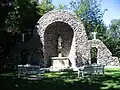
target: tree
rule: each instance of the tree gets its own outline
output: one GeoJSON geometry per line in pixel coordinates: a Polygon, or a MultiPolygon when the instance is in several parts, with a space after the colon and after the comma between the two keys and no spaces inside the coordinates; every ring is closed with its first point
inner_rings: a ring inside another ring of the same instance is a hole
{"type": "MultiPolygon", "coordinates": [[[[4,52],[7,53],[5,52],[9,53],[10,52],[12,47],[16,44],[20,43],[21,39],[21,34],[24,33],[25,35],[25,40],[26,42],[31,39],[33,29],[35,25],[41,16],[47,12],[53,9],[54,8],[53,4],[49,1],[49,2],[46,0],[42,0],[41,4],[40,2],[39,4],[38,0],[12,0],[11,4],[11,8],[10,6],[9,10],[5,16],[4,15],[3,13],[4,19],[5,20],[1,19],[0,18],[0,22],[5,26],[3,27],[5,32],[7,32],[7,38],[8,42],[7,40],[8,50],[4,52]],[[4,21],[1,21],[2,20],[4,21]]],[[[2,53],[4,48],[2,49],[0,50],[2,50],[0,54],[2,53]]],[[[5,1],[9,1],[10,0],[2,0],[5,1]]],[[[8,54],[4,56],[6,58],[8,54]]],[[[1,12],[0,10],[0,14],[1,16],[1,12]]],[[[0,4],[1,6],[1,1],[0,4]]],[[[3,11],[6,9],[2,10],[3,11]]],[[[6,2],[5,3],[6,6],[6,2]]],[[[2,16],[1,18],[3,18],[2,16]]],[[[1,49],[1,45],[0,47],[1,49]]],[[[3,65],[4,67],[4,64],[3,65]]]]}
{"type": "Polygon", "coordinates": [[[103,33],[105,30],[103,20],[102,18],[104,14],[105,13],[103,12],[107,10],[102,11],[101,12],[100,5],[101,7],[101,3],[99,0],[99,2],[96,0],[75,0],[77,1],[72,1],[70,2],[71,8],[81,20],[84,24],[86,31],[87,34],[90,39],[91,32],[95,31],[99,32],[98,33],[102,31],[103,33]],[[100,31],[98,30],[103,29],[100,31]]]}
{"type": "Polygon", "coordinates": [[[51,3],[51,2],[46,1],[48,0],[41,0],[43,1],[39,4],[40,3],[36,0],[14,0],[12,4],[12,6],[11,10],[8,14],[8,16],[6,20],[6,27],[5,27],[8,32],[11,32],[16,33],[14,32],[20,33],[25,32],[27,30],[32,30],[39,18],[44,14],[49,11],[53,9],[54,7],[51,3]]]}
{"type": "MultiPolygon", "coordinates": [[[[20,41],[20,37],[21,33],[31,32],[32,33],[34,27],[40,17],[47,12],[53,9],[54,7],[51,3],[51,2],[46,1],[48,0],[42,0],[42,2],[40,3],[36,0],[14,0],[12,3],[11,11],[8,14],[8,16],[5,21],[5,30],[10,33],[11,33],[12,36],[11,41],[16,43],[20,41]]],[[[27,37],[29,37],[28,35],[27,37]]]]}
{"type": "Polygon", "coordinates": [[[0,31],[3,31],[4,26],[5,22],[5,18],[6,18],[12,4],[11,5],[11,0],[1,0],[0,3],[0,31]]]}
{"type": "Polygon", "coordinates": [[[108,39],[106,40],[106,44],[107,46],[113,54],[114,56],[118,56],[120,59],[120,19],[114,19],[113,21],[112,19],[110,26],[109,24],[109,29],[107,31],[108,39]]]}
{"type": "Polygon", "coordinates": [[[120,38],[120,19],[114,19],[110,22],[112,23],[109,25],[108,34],[109,32],[109,37],[118,38],[120,38]]]}
{"type": "Polygon", "coordinates": [[[37,1],[33,0],[23,0],[25,1],[18,0],[14,0],[12,4],[12,6],[11,10],[8,14],[8,17],[6,19],[5,26],[6,24],[5,28],[8,32],[17,33],[15,32],[20,33],[25,31],[23,30],[30,29],[31,29],[36,22],[36,21],[38,18],[39,17],[38,10],[37,5],[38,7],[37,1]]]}
{"type": "Polygon", "coordinates": [[[63,11],[68,9],[67,6],[68,5],[61,4],[58,6],[59,7],[55,9],[62,11],[61,10],[63,11]]]}
{"type": "Polygon", "coordinates": [[[54,9],[55,7],[52,3],[52,1],[50,0],[42,0],[40,4],[39,10],[41,11],[39,12],[41,16],[42,16],[46,13],[54,9]]]}
{"type": "Polygon", "coordinates": [[[10,10],[12,4],[10,3],[13,1],[9,0],[0,0],[0,72],[4,71],[3,68],[6,61],[7,60],[5,60],[8,53],[8,41],[7,43],[8,39],[7,34],[4,29],[5,21],[6,16],[7,18],[8,13],[10,10]]]}

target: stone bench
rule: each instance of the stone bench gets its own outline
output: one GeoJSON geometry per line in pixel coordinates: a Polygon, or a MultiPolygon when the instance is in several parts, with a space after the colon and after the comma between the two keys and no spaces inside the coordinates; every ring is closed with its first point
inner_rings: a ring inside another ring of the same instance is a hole
{"type": "Polygon", "coordinates": [[[35,80],[41,79],[41,75],[43,72],[40,68],[40,66],[32,65],[18,65],[18,78],[22,78],[21,77],[25,79],[37,79],[35,80]]]}
{"type": "Polygon", "coordinates": [[[78,76],[79,78],[81,73],[82,75],[83,79],[85,75],[85,74],[94,75],[92,74],[99,75],[103,75],[104,77],[104,65],[99,65],[95,64],[97,65],[85,65],[81,67],[78,68],[78,76]]]}

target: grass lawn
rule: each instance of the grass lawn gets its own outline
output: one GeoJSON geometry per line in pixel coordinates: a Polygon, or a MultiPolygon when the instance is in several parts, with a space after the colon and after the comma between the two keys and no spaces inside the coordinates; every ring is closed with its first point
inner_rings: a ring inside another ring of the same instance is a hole
{"type": "Polygon", "coordinates": [[[38,81],[32,81],[28,80],[18,79],[15,74],[11,73],[5,74],[0,74],[0,90],[9,90],[7,89],[12,90],[90,90],[88,89],[93,90],[120,90],[120,69],[118,68],[114,68],[112,69],[105,69],[105,75],[104,77],[100,76],[102,77],[94,77],[91,79],[86,78],[84,79],[77,78],[77,73],[73,72],[64,72],[48,73],[44,74],[43,79],[38,81]]]}

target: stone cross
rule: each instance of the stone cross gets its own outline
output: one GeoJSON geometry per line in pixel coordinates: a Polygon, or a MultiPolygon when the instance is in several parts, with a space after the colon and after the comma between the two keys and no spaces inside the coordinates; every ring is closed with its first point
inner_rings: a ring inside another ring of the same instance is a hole
{"type": "Polygon", "coordinates": [[[92,32],[93,38],[95,41],[96,37],[97,32],[92,32]]]}

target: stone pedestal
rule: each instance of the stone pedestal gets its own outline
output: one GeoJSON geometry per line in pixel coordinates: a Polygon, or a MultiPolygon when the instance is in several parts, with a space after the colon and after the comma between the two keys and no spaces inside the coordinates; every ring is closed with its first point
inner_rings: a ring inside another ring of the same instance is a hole
{"type": "Polygon", "coordinates": [[[67,57],[53,57],[51,58],[52,62],[52,67],[55,68],[64,69],[70,67],[69,60],[69,58],[67,57]]]}

